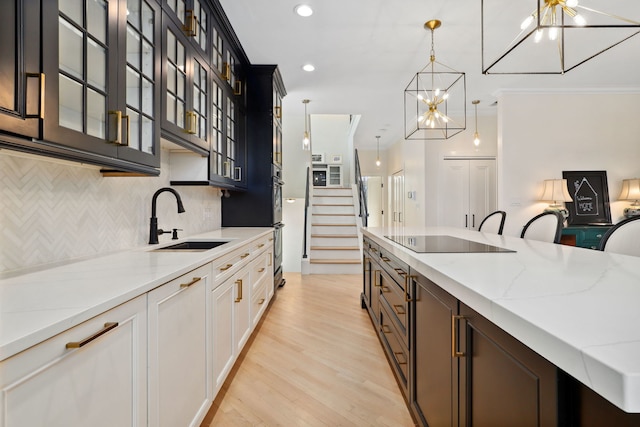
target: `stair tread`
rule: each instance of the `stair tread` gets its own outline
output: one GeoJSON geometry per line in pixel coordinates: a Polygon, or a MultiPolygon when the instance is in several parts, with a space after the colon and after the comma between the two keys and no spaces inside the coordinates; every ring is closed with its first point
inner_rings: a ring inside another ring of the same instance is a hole
{"type": "Polygon", "coordinates": [[[312,206],[340,206],[344,207],[346,206],[353,207],[353,204],[319,204],[313,203],[312,206]]]}
{"type": "Polygon", "coordinates": [[[359,250],[359,246],[311,246],[310,249],[313,250],[359,250]]]}
{"type": "Polygon", "coordinates": [[[347,224],[337,224],[333,223],[333,224],[328,223],[326,224],[316,223],[312,223],[312,226],[321,226],[340,227],[344,227],[346,226],[351,227],[355,227],[356,225],[355,223],[347,224]]]}
{"type": "Polygon", "coordinates": [[[360,264],[362,260],[358,259],[312,259],[311,258],[310,263],[315,264],[360,264]]]}
{"type": "Polygon", "coordinates": [[[314,213],[311,215],[316,216],[355,216],[355,213],[314,213]]]}
{"type": "Polygon", "coordinates": [[[353,235],[329,234],[311,234],[312,239],[313,238],[358,238],[358,236],[357,235],[353,235]]]}

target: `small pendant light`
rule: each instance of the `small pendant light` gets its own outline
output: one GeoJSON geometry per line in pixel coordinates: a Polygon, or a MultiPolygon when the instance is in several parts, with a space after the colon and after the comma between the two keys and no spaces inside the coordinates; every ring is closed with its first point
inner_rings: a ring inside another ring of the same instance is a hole
{"type": "Polygon", "coordinates": [[[472,103],[474,105],[475,109],[475,127],[474,138],[473,142],[476,147],[479,146],[481,141],[479,135],[478,131],[477,118],[477,106],[480,102],[480,100],[473,100],[472,103]]]}
{"type": "Polygon", "coordinates": [[[310,101],[309,99],[304,99],[303,101],[305,113],[304,114],[304,132],[302,142],[302,147],[304,151],[310,150],[310,142],[309,123],[307,111],[307,106],[310,101]]]}
{"type": "Polygon", "coordinates": [[[380,136],[376,136],[377,140],[377,154],[376,165],[378,168],[381,164],[379,152],[379,142],[380,136]]]}

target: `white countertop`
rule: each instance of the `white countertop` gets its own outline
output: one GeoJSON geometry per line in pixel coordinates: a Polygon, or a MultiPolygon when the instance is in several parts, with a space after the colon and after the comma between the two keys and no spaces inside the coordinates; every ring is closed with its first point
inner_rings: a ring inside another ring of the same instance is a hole
{"type": "Polygon", "coordinates": [[[548,360],[626,412],[640,413],[640,258],[554,244],[451,228],[427,228],[417,229],[391,229],[375,228],[363,229],[364,233],[422,274],[548,360]],[[415,235],[449,235],[514,250],[514,253],[416,253],[383,237],[396,234],[415,235]]]}
{"type": "Polygon", "coordinates": [[[158,286],[226,254],[236,248],[272,232],[271,228],[238,228],[220,229],[177,240],[169,240],[158,245],[147,245],[131,250],[94,258],[0,280],[0,361],[153,289],[158,286]],[[228,244],[202,252],[154,252],[151,250],[188,240],[227,240],[231,240],[228,244]]]}

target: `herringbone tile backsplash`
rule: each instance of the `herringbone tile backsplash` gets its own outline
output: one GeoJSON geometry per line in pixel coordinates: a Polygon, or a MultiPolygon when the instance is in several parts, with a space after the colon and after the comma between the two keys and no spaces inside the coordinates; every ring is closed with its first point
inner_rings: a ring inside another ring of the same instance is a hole
{"type": "MultiPolygon", "coordinates": [[[[96,168],[9,153],[4,149],[0,154],[0,273],[13,272],[32,267],[98,255],[147,244],[151,211],[151,199],[156,190],[169,185],[168,166],[168,153],[162,152],[163,163],[160,177],[122,177],[104,178],[96,168]]],[[[180,236],[186,236],[221,227],[221,202],[216,187],[175,187],[181,196],[186,212],[178,215],[176,201],[172,194],[162,193],[157,201],[158,226],[164,229],[181,228],[180,236]]],[[[170,240],[170,235],[161,235],[160,242],[170,240]]]]}

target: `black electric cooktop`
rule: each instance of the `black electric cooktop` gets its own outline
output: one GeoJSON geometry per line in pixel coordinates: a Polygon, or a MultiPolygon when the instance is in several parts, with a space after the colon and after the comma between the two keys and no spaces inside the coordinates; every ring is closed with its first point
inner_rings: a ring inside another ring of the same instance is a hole
{"type": "Polygon", "coordinates": [[[467,240],[446,235],[392,235],[385,237],[417,253],[481,253],[502,252],[507,253],[516,251],[490,245],[467,240]]]}

